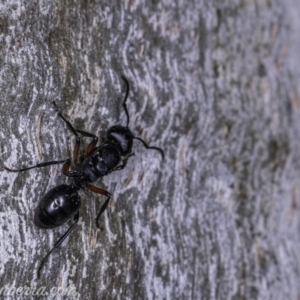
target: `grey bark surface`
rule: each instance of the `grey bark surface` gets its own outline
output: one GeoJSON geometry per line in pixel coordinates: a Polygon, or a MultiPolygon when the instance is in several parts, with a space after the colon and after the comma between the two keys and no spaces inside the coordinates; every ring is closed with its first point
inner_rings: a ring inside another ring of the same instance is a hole
{"type": "Polygon", "coordinates": [[[51,103],[55,100],[60,109],[76,128],[92,132],[103,138],[108,127],[114,124],[126,124],[121,104],[125,91],[120,75],[126,75],[131,86],[128,104],[131,131],[153,145],[162,147],[167,155],[164,162],[156,151],[147,151],[137,140],[134,145],[134,155],[125,169],[100,179],[97,185],[113,193],[113,199],[101,221],[102,231],[95,227],[95,217],[105,199],[86,190],[81,190],[82,205],[78,227],[53,254],[43,268],[40,281],[36,279],[36,271],[40,261],[67,228],[67,224],[54,230],[40,230],[33,225],[34,210],[40,198],[52,187],[68,181],[57,165],[20,173],[0,172],[0,295],[10,290],[12,299],[24,299],[24,294],[13,294],[17,288],[44,288],[50,299],[56,297],[50,292],[53,287],[67,292],[71,287],[77,294],[67,295],[68,299],[172,299],[299,299],[300,295],[300,101],[299,97],[300,69],[299,47],[300,43],[299,1],[227,1],[183,0],[143,1],[0,1],[0,113],[1,165],[17,168],[51,160],[60,160],[71,156],[75,139],[60,119],[51,103]]]}

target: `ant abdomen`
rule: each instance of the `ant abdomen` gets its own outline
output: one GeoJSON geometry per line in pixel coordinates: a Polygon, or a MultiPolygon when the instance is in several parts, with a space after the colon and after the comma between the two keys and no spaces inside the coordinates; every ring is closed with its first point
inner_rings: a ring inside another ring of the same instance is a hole
{"type": "Polygon", "coordinates": [[[34,223],[37,227],[45,229],[51,229],[60,226],[65,223],[69,220],[74,217],[79,210],[81,205],[81,201],[76,189],[69,185],[64,184],[55,187],[48,191],[44,197],[40,201],[36,209],[34,219],[34,223]]]}

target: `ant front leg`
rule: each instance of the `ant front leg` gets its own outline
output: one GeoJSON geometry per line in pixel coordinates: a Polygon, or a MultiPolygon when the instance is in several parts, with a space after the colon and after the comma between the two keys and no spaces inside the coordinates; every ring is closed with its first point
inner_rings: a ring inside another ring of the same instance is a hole
{"type": "Polygon", "coordinates": [[[99,213],[98,214],[96,218],[96,225],[99,229],[100,228],[99,223],[99,219],[100,217],[107,207],[109,203],[111,196],[112,195],[108,192],[100,188],[99,188],[87,183],[86,186],[87,188],[93,192],[99,194],[104,195],[108,198],[107,199],[102,206],[99,213]]]}
{"type": "Polygon", "coordinates": [[[114,169],[112,170],[115,171],[116,171],[124,169],[126,167],[128,159],[135,154],[133,153],[131,153],[129,154],[123,158],[122,163],[122,164],[118,166],[114,169]]]}

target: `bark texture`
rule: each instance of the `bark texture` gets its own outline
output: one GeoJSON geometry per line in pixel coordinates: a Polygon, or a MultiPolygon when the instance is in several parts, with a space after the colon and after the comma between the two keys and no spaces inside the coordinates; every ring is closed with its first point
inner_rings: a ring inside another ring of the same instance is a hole
{"type": "MultiPolygon", "coordinates": [[[[40,198],[52,187],[68,181],[61,173],[59,165],[18,173],[0,172],[0,289],[35,288],[44,287],[49,299],[53,298],[50,288],[57,287],[66,292],[71,288],[77,294],[67,295],[69,299],[177,299],[300,299],[300,101],[299,97],[300,69],[299,49],[300,43],[299,0],[226,1],[187,0],[61,1],[25,1],[9,0],[0,3],[0,114],[1,164],[16,168],[51,160],[60,160],[71,156],[74,138],[60,119],[51,103],[55,100],[60,109],[75,127],[103,137],[108,127],[114,124],[126,124],[121,104],[125,90],[120,75],[126,75],[131,86],[128,104],[131,131],[153,145],[162,147],[167,155],[164,162],[156,151],[148,151],[136,140],[134,147],[135,156],[130,159],[126,168],[99,180],[98,185],[113,193],[113,199],[101,222],[103,230],[96,230],[95,217],[105,199],[86,190],[81,191],[82,205],[78,227],[47,262],[38,281],[35,273],[40,261],[67,228],[67,224],[55,230],[41,230],[33,226],[34,210],[40,198]]],[[[24,299],[24,295],[12,295],[13,299],[24,299]]]]}

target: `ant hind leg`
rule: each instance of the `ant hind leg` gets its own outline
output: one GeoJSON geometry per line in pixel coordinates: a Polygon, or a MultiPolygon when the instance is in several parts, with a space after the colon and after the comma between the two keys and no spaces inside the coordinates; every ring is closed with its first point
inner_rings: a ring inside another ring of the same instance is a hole
{"type": "Polygon", "coordinates": [[[54,250],[60,246],[62,242],[66,239],[75,227],[75,225],[77,225],[79,218],[79,212],[77,212],[73,219],[74,222],[68,229],[60,238],[54,245],[53,247],[42,260],[37,271],[37,277],[39,280],[40,276],[40,272],[44,264],[47,260],[48,258],[54,250]]]}

